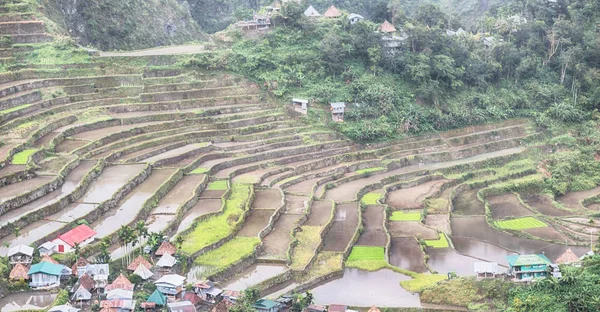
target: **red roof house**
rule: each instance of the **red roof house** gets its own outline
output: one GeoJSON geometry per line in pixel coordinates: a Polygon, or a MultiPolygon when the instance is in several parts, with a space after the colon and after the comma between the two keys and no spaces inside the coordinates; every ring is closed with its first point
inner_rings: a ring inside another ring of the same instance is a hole
{"type": "Polygon", "coordinates": [[[558,257],[556,261],[557,264],[566,264],[577,263],[581,262],[581,261],[578,256],[574,254],[572,250],[568,248],[565,253],[558,257]]]}
{"type": "Polygon", "coordinates": [[[48,255],[44,255],[41,259],[40,262],[47,262],[55,264],[59,264],[58,262],[49,256],[48,255]]]}
{"type": "Polygon", "coordinates": [[[335,18],[342,16],[342,14],[336,7],[332,5],[323,15],[324,17],[335,18]]]}
{"type": "Polygon", "coordinates": [[[157,250],[155,254],[157,256],[162,256],[166,254],[173,255],[177,252],[177,248],[174,245],[167,241],[163,241],[159,248],[157,250]]]}
{"type": "Polygon", "coordinates": [[[13,281],[25,280],[29,279],[28,272],[29,270],[24,264],[18,263],[13,267],[9,275],[9,279],[13,281]]]}
{"type": "Polygon", "coordinates": [[[151,269],[152,268],[152,264],[142,256],[141,255],[136,258],[128,265],[127,269],[131,271],[134,271],[141,265],[145,266],[147,269],[151,269]]]}
{"type": "Polygon", "coordinates": [[[380,27],[380,31],[384,33],[392,33],[397,31],[395,27],[390,23],[386,20],[380,27]]]}
{"type": "Polygon", "coordinates": [[[67,253],[71,251],[76,243],[82,246],[90,242],[92,238],[96,235],[96,232],[88,226],[84,224],[82,224],[67,232],[59,236],[59,237],[52,241],[54,243],[57,245],[56,250],[60,253],[67,253]]]}
{"type": "Polygon", "coordinates": [[[107,292],[111,290],[118,289],[128,290],[132,291],[134,287],[134,285],[122,274],[120,274],[114,281],[105,288],[106,293],[107,292]]]}

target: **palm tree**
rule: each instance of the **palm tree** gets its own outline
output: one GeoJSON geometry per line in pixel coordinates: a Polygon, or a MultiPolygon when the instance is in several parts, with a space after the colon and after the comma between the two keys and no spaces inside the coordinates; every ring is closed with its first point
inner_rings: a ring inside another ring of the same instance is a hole
{"type": "MultiPolygon", "coordinates": [[[[118,232],[118,237],[119,243],[121,247],[126,249],[129,242],[128,232],[129,227],[125,226],[121,226],[121,227],[118,232]]],[[[123,266],[125,265],[124,260],[125,260],[124,257],[121,258],[123,266]]]]}
{"type": "Polygon", "coordinates": [[[177,236],[177,237],[175,241],[178,247],[178,249],[180,249],[181,250],[183,242],[184,242],[184,238],[181,236],[177,236]]]}
{"type": "Polygon", "coordinates": [[[75,243],[74,246],[74,250],[75,256],[78,260],[80,254],[81,248],[80,244],[79,243],[75,243]]]}

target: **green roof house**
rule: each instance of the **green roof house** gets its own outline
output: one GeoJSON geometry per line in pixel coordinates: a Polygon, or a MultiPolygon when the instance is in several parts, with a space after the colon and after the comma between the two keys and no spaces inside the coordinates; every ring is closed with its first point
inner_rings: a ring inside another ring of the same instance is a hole
{"type": "Polygon", "coordinates": [[[259,312],[277,312],[281,310],[281,307],[279,303],[272,300],[265,299],[261,299],[257,301],[256,301],[253,307],[259,312]]]}
{"type": "Polygon", "coordinates": [[[56,264],[48,262],[41,262],[32,266],[27,273],[30,279],[30,287],[35,288],[46,287],[44,288],[53,287],[58,287],[60,284],[60,280],[62,276],[67,276],[71,275],[71,269],[63,265],[56,264]]]}
{"type": "Polygon", "coordinates": [[[147,302],[152,302],[156,304],[158,306],[166,306],[167,302],[167,297],[157,289],[151,294],[147,300],[147,302]]]}
{"type": "Polygon", "coordinates": [[[509,274],[513,274],[515,281],[530,281],[536,278],[546,277],[549,273],[547,267],[551,265],[551,261],[543,254],[534,254],[530,255],[517,255],[507,256],[507,260],[509,265],[509,274]]]}

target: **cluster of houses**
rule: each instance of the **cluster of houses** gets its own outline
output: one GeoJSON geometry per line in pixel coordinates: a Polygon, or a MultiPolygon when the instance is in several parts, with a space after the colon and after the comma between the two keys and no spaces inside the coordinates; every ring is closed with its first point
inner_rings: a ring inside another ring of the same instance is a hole
{"type": "Polygon", "coordinates": [[[562,277],[559,267],[560,264],[577,266],[581,265],[583,258],[594,253],[590,252],[579,258],[569,247],[563,254],[556,259],[554,263],[543,254],[515,255],[507,256],[508,269],[506,273],[502,273],[497,263],[477,262],[474,265],[474,271],[478,278],[496,278],[508,276],[515,282],[529,282],[539,278],[543,278],[548,276],[552,276],[558,278],[562,277]]]}

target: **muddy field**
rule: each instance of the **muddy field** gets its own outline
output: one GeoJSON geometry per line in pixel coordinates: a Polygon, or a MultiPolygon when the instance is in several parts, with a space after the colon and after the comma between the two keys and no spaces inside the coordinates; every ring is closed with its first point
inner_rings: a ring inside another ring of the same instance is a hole
{"type": "Polygon", "coordinates": [[[70,153],[75,150],[81,147],[90,143],[90,141],[84,140],[77,140],[67,139],[62,142],[55,147],[55,151],[58,153],[70,153]]]}
{"type": "Polygon", "coordinates": [[[439,237],[438,233],[433,229],[426,227],[422,223],[411,221],[413,222],[389,222],[388,227],[389,232],[392,237],[420,237],[424,239],[438,239],[439,237]]]}
{"type": "Polygon", "coordinates": [[[275,210],[263,209],[252,209],[249,216],[246,219],[244,225],[241,229],[237,235],[244,237],[255,237],[267,226],[272,215],[274,214],[275,210]]]}
{"type": "Polygon", "coordinates": [[[543,195],[527,195],[529,196],[520,195],[525,203],[534,209],[545,215],[552,216],[566,216],[571,215],[574,213],[569,211],[557,208],[552,202],[552,200],[549,196],[543,195]]]}
{"type": "Polygon", "coordinates": [[[179,233],[190,227],[194,222],[197,218],[210,213],[215,213],[221,210],[222,206],[222,199],[200,199],[184,216],[178,228],[177,233],[179,233]]]}
{"type": "Polygon", "coordinates": [[[236,291],[242,291],[275,276],[279,275],[287,270],[287,267],[284,265],[270,264],[255,264],[238,275],[228,281],[224,283],[220,283],[224,289],[236,291]]]}
{"type": "Polygon", "coordinates": [[[492,218],[497,219],[503,219],[509,217],[520,217],[533,215],[533,212],[528,209],[521,204],[515,194],[510,193],[510,194],[501,195],[497,196],[489,196],[487,199],[489,203],[492,214],[492,218]]]}
{"type": "Polygon", "coordinates": [[[188,200],[194,196],[196,189],[205,176],[202,175],[189,175],[183,177],[174,187],[171,191],[168,192],[163,199],[161,199],[158,205],[152,212],[152,214],[175,214],[180,206],[188,200]]]}
{"type": "Polygon", "coordinates": [[[52,181],[57,177],[54,176],[37,176],[32,179],[23,181],[5,186],[0,188],[0,202],[3,202],[14,197],[27,193],[36,189],[52,181]]]}
{"type": "Polygon", "coordinates": [[[461,276],[470,276],[474,275],[474,262],[479,262],[482,260],[459,254],[456,250],[449,248],[428,248],[427,253],[430,257],[428,264],[431,269],[441,274],[446,274],[449,272],[454,272],[461,276]]]}
{"type": "Polygon", "coordinates": [[[285,212],[288,214],[301,214],[305,211],[308,199],[308,197],[304,196],[298,196],[286,195],[285,198],[285,212]]]}
{"type": "Polygon", "coordinates": [[[303,194],[310,194],[310,193],[317,182],[324,178],[315,178],[313,179],[309,179],[293,185],[288,187],[285,189],[287,192],[303,194]]]}
{"type": "Polygon", "coordinates": [[[221,199],[222,197],[226,192],[226,190],[204,190],[200,195],[200,197],[198,198],[205,199],[221,199]]]}
{"type": "Polygon", "coordinates": [[[362,214],[363,222],[363,227],[364,229],[357,242],[356,245],[371,246],[386,246],[387,241],[387,237],[385,233],[383,228],[383,224],[385,216],[384,206],[368,206],[362,214]]]}
{"type": "Polygon", "coordinates": [[[333,203],[330,201],[314,201],[311,207],[310,214],[304,225],[311,226],[324,226],[331,219],[331,215],[333,208],[333,203]]]}
{"type": "Polygon", "coordinates": [[[414,209],[422,207],[425,199],[434,195],[440,190],[440,187],[448,180],[436,180],[432,181],[426,182],[417,186],[393,191],[387,194],[386,204],[394,209],[414,209]]]}
{"type": "Polygon", "coordinates": [[[282,214],[276,223],[271,233],[263,239],[263,249],[262,254],[268,258],[281,259],[285,259],[287,250],[292,239],[291,236],[291,231],[301,216],[300,215],[282,214]]]}
{"type": "Polygon", "coordinates": [[[457,194],[453,200],[453,205],[454,209],[451,213],[458,215],[485,215],[485,207],[483,203],[477,197],[477,192],[481,189],[469,189],[471,190],[466,190],[457,194]]]}
{"type": "Polygon", "coordinates": [[[576,210],[581,210],[585,208],[581,205],[581,201],[586,198],[596,195],[600,193],[600,187],[593,188],[595,189],[584,191],[567,193],[566,195],[555,198],[557,199],[555,200],[561,203],[568,208],[576,210]]]}
{"type": "Polygon", "coordinates": [[[323,251],[330,251],[341,252],[346,250],[357,228],[359,220],[358,219],[358,204],[354,203],[346,204],[337,205],[336,215],[335,216],[333,225],[326,234],[323,243],[323,251]]]}
{"type": "Polygon", "coordinates": [[[389,255],[389,261],[392,265],[418,273],[429,272],[425,264],[424,254],[421,250],[421,247],[415,238],[392,238],[389,255]]]}
{"type": "Polygon", "coordinates": [[[425,223],[427,226],[442,232],[446,233],[450,233],[451,228],[450,227],[449,218],[448,220],[448,215],[445,214],[437,215],[428,214],[425,219],[425,223]]]}
{"type": "Polygon", "coordinates": [[[277,189],[268,189],[266,190],[255,190],[255,198],[252,204],[252,208],[257,209],[277,209],[281,206],[282,198],[281,192],[277,189]]]}
{"type": "Polygon", "coordinates": [[[502,263],[502,264],[506,263],[506,256],[517,254],[516,253],[492,244],[483,242],[468,238],[456,236],[452,236],[452,241],[456,250],[460,253],[464,255],[479,259],[490,262],[502,263]]]}

